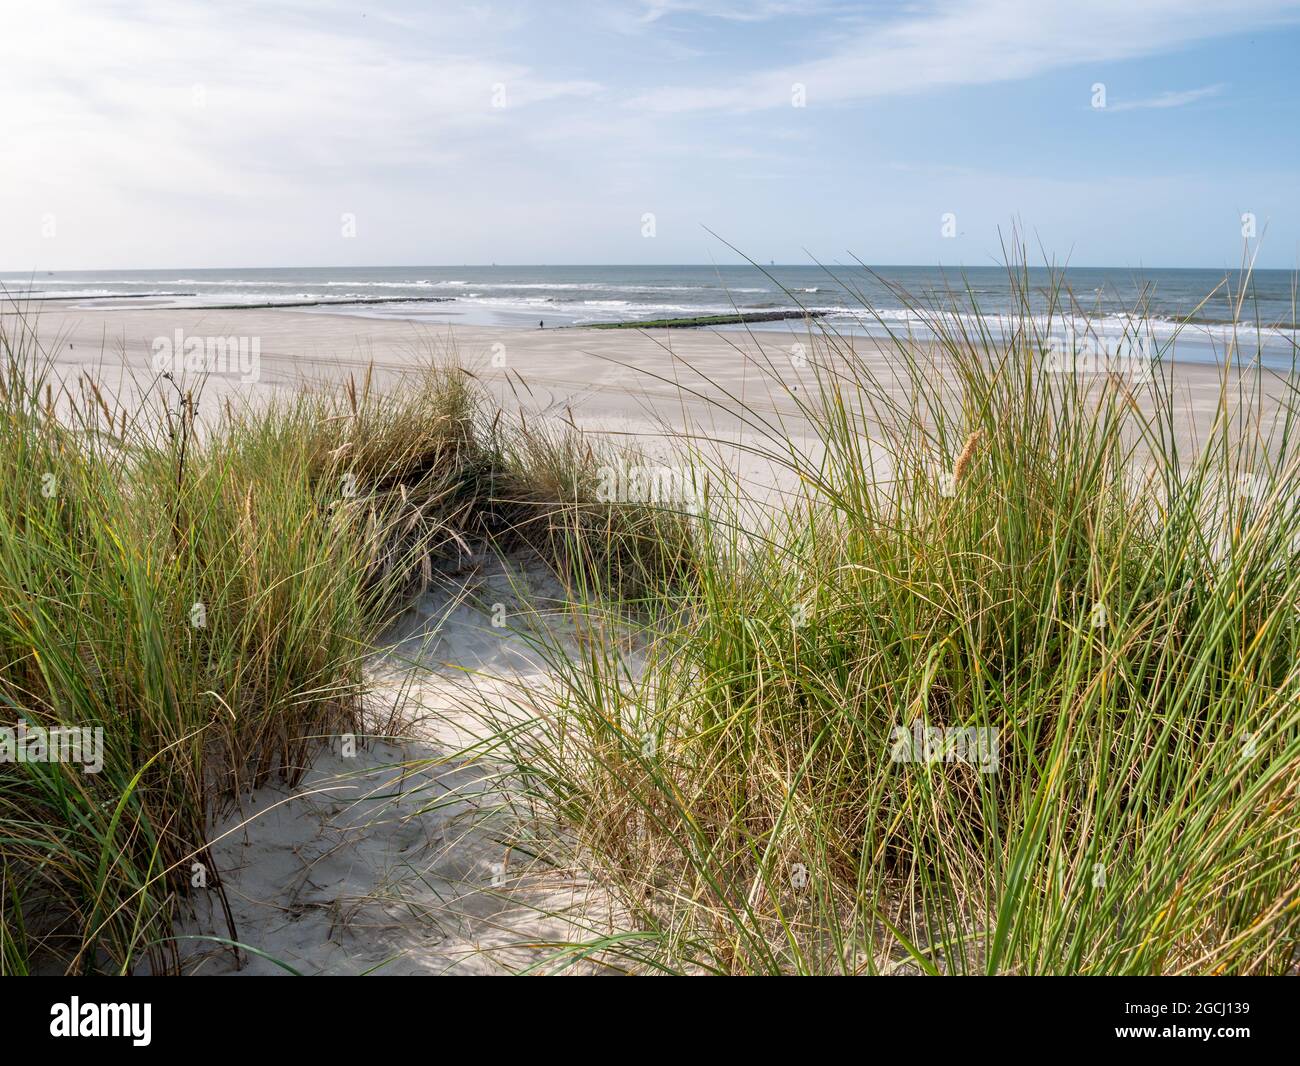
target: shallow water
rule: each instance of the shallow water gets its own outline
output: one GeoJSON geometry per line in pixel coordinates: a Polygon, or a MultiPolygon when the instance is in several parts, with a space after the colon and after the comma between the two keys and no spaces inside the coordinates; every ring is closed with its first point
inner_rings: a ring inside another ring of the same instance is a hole
{"type": "MultiPolygon", "coordinates": [[[[843,333],[882,335],[888,331],[928,338],[925,309],[952,309],[969,329],[982,319],[999,335],[1019,312],[1016,293],[1004,267],[973,267],[745,266],[444,266],[106,271],[0,274],[0,287],[16,298],[42,302],[45,307],[185,307],[297,305],[309,313],[342,313],[425,322],[536,328],[750,312],[817,311],[819,326],[843,333]]],[[[1209,362],[1222,355],[1233,336],[1233,318],[1246,325],[1237,332],[1240,351],[1249,358],[1261,349],[1270,365],[1286,367],[1295,348],[1295,275],[1287,271],[1255,271],[1245,302],[1240,302],[1241,275],[1224,271],[1193,269],[1074,268],[1054,275],[1063,290],[1050,324],[1047,317],[1054,274],[1040,267],[1029,271],[1030,307],[1042,330],[1064,335],[1070,328],[1116,341],[1137,330],[1155,351],[1173,343],[1178,357],[1209,362]]],[[[749,329],[789,329],[790,322],[761,322],[749,329]]]]}

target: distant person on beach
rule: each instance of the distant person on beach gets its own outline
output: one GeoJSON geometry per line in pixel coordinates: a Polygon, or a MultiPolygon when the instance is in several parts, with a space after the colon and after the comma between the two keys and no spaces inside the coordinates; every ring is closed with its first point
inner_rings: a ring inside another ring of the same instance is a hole
{"type": "Polygon", "coordinates": [[[539,329],[540,329],[544,328],[544,320],[539,320],[539,329]]]}

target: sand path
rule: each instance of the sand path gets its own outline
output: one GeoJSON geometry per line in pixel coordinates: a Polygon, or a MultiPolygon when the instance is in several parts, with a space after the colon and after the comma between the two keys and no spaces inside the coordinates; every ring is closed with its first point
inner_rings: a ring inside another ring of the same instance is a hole
{"type": "Polygon", "coordinates": [[[601,965],[577,948],[613,931],[617,912],[613,902],[579,872],[553,859],[556,828],[528,806],[492,750],[479,743],[505,721],[528,716],[527,706],[545,698],[550,674],[534,643],[548,635],[565,641],[565,619],[552,612],[560,589],[544,569],[522,556],[505,559],[474,556],[414,603],[396,627],[387,651],[370,662],[370,715],[382,736],[334,740],[295,789],[273,784],[258,790],[213,825],[211,841],[242,950],[209,939],[230,937],[214,894],[195,892],[200,912],[181,931],[185,972],[203,974],[418,974],[599,971],[601,965]]]}

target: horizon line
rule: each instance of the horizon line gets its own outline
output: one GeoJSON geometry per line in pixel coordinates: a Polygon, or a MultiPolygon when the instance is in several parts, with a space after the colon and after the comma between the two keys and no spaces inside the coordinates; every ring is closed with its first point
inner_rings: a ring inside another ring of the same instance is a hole
{"type": "MultiPolygon", "coordinates": [[[[965,264],[923,263],[807,263],[743,261],[734,263],[701,263],[679,262],[650,263],[584,262],[514,263],[405,263],[324,265],[232,266],[83,267],[52,269],[0,269],[0,275],[42,277],[62,274],[119,273],[277,271],[302,270],[411,270],[581,268],[658,269],[666,268],[725,269],[747,268],[761,270],[793,268],[866,270],[877,271],[896,269],[934,269],[952,271],[981,270],[1006,270],[1010,264],[994,262],[976,265],[965,264]]],[[[1242,264],[1235,266],[1166,266],[1107,264],[1040,263],[1026,266],[1032,270],[1092,270],[1236,272],[1292,272],[1300,274],[1300,263],[1293,267],[1265,267],[1242,264]]]]}

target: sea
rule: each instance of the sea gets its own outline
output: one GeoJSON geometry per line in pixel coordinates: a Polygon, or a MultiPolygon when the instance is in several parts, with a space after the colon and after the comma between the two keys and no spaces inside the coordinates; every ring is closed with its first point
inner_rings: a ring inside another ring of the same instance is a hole
{"type": "MultiPolygon", "coordinates": [[[[1046,324],[1048,307],[1055,306],[1050,328],[1120,335],[1135,331],[1190,358],[1215,360],[1235,334],[1239,351],[1258,349],[1274,365],[1289,364],[1297,343],[1297,274],[1282,270],[1230,271],[1205,269],[1029,268],[1021,284],[1013,284],[1005,267],[742,265],[594,266],[426,266],[92,271],[0,273],[0,293],[39,307],[174,307],[181,308],[286,307],[303,312],[489,326],[548,328],[714,315],[816,312],[815,328],[850,334],[927,336],[935,312],[970,325],[981,319],[995,331],[1009,327],[1026,292],[1029,310],[1046,324]]],[[[717,328],[788,329],[800,323],[786,320],[717,328]]]]}

